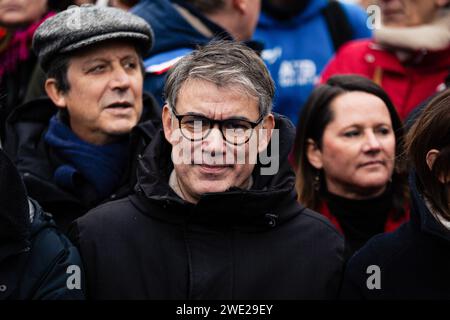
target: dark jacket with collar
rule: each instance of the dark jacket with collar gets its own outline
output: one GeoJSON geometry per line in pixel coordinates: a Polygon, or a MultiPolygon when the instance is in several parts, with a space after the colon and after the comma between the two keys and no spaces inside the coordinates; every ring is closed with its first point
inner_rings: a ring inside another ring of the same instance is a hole
{"type": "Polygon", "coordinates": [[[450,277],[448,271],[450,267],[450,231],[437,221],[430,212],[416,186],[414,174],[411,174],[410,187],[412,195],[412,203],[411,220],[392,233],[376,236],[351,258],[346,269],[341,298],[346,299],[450,299],[450,277]],[[374,277],[376,273],[372,270],[367,270],[370,265],[379,267],[379,289],[373,285],[376,284],[374,277]],[[371,289],[366,285],[368,281],[371,289]]]}
{"type": "MultiPolygon", "coordinates": [[[[76,193],[63,189],[54,182],[53,175],[56,168],[66,162],[58,156],[53,148],[49,147],[44,138],[48,129],[50,118],[58,111],[49,98],[40,98],[25,104],[15,110],[8,120],[7,125],[7,133],[4,149],[13,160],[22,176],[30,196],[38,201],[45,211],[52,213],[58,225],[65,231],[72,221],[100,203],[110,199],[99,199],[92,185],[84,183],[78,188],[76,193]]],[[[144,111],[139,125],[134,128],[130,140],[130,161],[123,175],[123,180],[119,189],[109,197],[112,199],[123,197],[132,191],[136,178],[130,173],[135,172],[136,156],[150,141],[160,123],[160,110],[153,98],[149,96],[144,96],[144,111]]]]}
{"type": "Polygon", "coordinates": [[[35,201],[28,201],[22,181],[11,161],[0,150],[0,272],[0,300],[9,299],[83,299],[84,295],[81,289],[84,282],[81,266],[81,261],[78,251],[65,236],[58,231],[50,215],[43,212],[35,201]],[[81,287],[69,289],[67,283],[72,273],[67,271],[70,266],[77,266],[79,271],[78,275],[81,287]]]}
{"type": "Polygon", "coordinates": [[[285,118],[277,118],[277,126],[280,130],[280,168],[277,174],[270,176],[259,175],[260,164],[253,171],[253,187],[249,190],[233,188],[225,192],[204,194],[196,205],[182,201],[167,184],[173,167],[170,157],[171,147],[165,140],[162,132],[151,142],[139,164],[137,193],[127,198],[102,205],[76,220],[71,231],[71,237],[79,247],[87,272],[88,297],[96,299],[319,299],[336,298],[344,262],[344,240],[326,219],[298,204],[294,187],[295,177],[287,161],[287,156],[293,141],[294,131],[292,123],[285,118]]]}

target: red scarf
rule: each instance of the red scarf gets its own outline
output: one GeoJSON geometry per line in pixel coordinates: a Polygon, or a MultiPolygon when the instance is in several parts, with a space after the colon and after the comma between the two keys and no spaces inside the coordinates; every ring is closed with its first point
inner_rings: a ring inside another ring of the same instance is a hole
{"type": "Polygon", "coordinates": [[[0,39],[4,43],[0,45],[0,83],[4,74],[14,72],[20,63],[29,59],[32,41],[34,33],[41,23],[55,14],[53,12],[49,12],[39,21],[32,24],[24,29],[19,30],[12,33],[3,30],[3,35],[0,39]]]}

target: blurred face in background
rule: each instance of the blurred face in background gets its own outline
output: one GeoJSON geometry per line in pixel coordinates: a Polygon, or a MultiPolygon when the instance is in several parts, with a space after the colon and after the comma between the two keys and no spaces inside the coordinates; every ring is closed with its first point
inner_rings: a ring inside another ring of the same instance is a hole
{"type": "Polygon", "coordinates": [[[47,0],[0,0],[0,26],[11,28],[26,26],[32,23],[37,21],[46,13],[47,9],[47,0]]]}
{"type": "Polygon", "coordinates": [[[140,1],[137,0],[109,0],[108,5],[110,6],[119,8],[127,11],[128,10],[130,9],[140,1]]]}
{"type": "Polygon", "coordinates": [[[389,112],[385,103],[376,96],[365,92],[355,91],[339,95],[331,101],[332,120],[326,127],[323,134],[321,148],[311,141],[308,145],[308,160],[317,170],[323,170],[328,191],[334,194],[351,199],[361,199],[374,197],[383,193],[386,188],[394,170],[396,141],[389,112]]]}
{"type": "Polygon", "coordinates": [[[245,5],[241,6],[243,16],[239,23],[238,22],[237,28],[240,29],[236,34],[240,41],[247,40],[251,39],[256,28],[261,9],[261,0],[246,0],[245,5]]]}
{"type": "Polygon", "coordinates": [[[450,0],[378,0],[382,13],[383,24],[392,27],[410,27],[429,23],[434,19],[438,10],[447,4],[450,0]]]}

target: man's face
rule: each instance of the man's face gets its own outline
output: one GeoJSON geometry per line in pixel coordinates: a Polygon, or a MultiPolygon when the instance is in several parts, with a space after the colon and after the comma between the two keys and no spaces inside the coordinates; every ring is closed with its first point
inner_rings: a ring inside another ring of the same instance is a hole
{"type": "MultiPolygon", "coordinates": [[[[256,146],[256,152],[250,152],[250,145],[262,137],[257,130],[263,127],[269,129],[273,128],[274,119],[272,115],[267,116],[253,132],[255,138],[241,146],[236,146],[224,140],[222,133],[217,123],[208,135],[202,140],[192,142],[180,134],[179,129],[180,124],[178,119],[174,117],[168,105],[163,108],[163,124],[166,138],[173,147],[190,151],[190,162],[177,161],[177,153],[173,151],[174,166],[179,186],[186,200],[190,202],[196,203],[202,194],[209,192],[223,192],[232,187],[247,188],[249,183],[256,159],[257,152],[266,146],[268,139],[256,146]],[[229,161],[231,154],[235,156],[239,149],[245,156],[245,163],[237,161],[238,157],[231,157],[235,161],[229,161]]],[[[252,122],[256,122],[260,116],[257,99],[246,94],[234,87],[219,87],[212,83],[201,80],[188,80],[182,87],[179,93],[176,108],[177,115],[193,114],[216,120],[222,120],[234,118],[238,118],[252,122]]]]}
{"type": "Polygon", "coordinates": [[[444,6],[447,0],[379,0],[379,4],[382,10],[383,24],[387,26],[396,27],[406,27],[415,26],[428,23],[433,20],[437,11],[440,7],[444,6]]]}
{"type": "Polygon", "coordinates": [[[45,13],[47,9],[47,0],[0,0],[0,25],[11,28],[27,25],[36,21],[40,19],[45,13]]]}
{"type": "Polygon", "coordinates": [[[140,60],[135,48],[130,44],[123,42],[111,42],[101,44],[83,51],[71,58],[68,70],[68,79],[70,86],[70,90],[62,96],[57,105],[61,107],[66,107],[70,116],[70,123],[72,131],[85,141],[95,144],[104,144],[114,140],[118,136],[129,133],[138,122],[141,116],[143,107],[142,101],[143,85],[143,77],[141,71],[140,60]]]}

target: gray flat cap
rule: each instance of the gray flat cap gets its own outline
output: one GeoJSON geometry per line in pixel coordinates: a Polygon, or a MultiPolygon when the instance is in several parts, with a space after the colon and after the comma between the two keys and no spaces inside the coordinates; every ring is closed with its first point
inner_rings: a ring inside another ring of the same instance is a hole
{"type": "Polygon", "coordinates": [[[134,41],[140,49],[143,56],[151,49],[154,37],[151,28],[147,22],[141,18],[137,16],[120,9],[109,7],[103,7],[91,5],[83,5],[81,6],[72,6],[67,9],[48,19],[38,27],[34,35],[32,47],[39,59],[42,69],[47,71],[52,59],[59,54],[66,53],[104,41],[115,39],[128,39],[134,41]]]}

